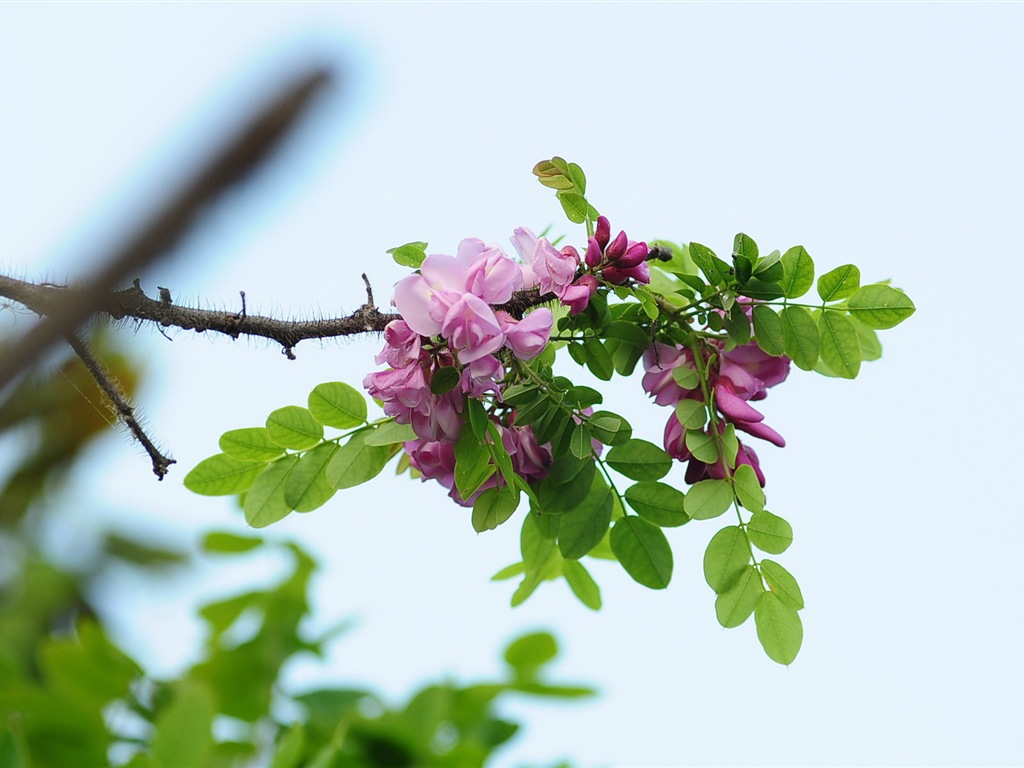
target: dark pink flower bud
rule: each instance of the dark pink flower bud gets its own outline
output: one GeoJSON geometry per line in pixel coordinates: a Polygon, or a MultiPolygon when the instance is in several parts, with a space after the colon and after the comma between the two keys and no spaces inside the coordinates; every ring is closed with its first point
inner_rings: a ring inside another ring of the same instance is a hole
{"type": "Polygon", "coordinates": [[[624,255],[617,260],[616,267],[627,269],[637,266],[647,260],[649,251],[646,243],[642,242],[630,242],[624,255]]]}
{"type": "Polygon", "coordinates": [[[585,256],[585,260],[587,265],[592,268],[597,266],[601,261],[603,256],[602,249],[597,240],[596,237],[590,237],[588,243],[588,247],[585,256]]]}
{"type": "Polygon", "coordinates": [[[615,264],[625,253],[628,246],[628,240],[624,231],[621,231],[616,237],[607,247],[605,251],[607,260],[615,264]]]}
{"type": "Polygon", "coordinates": [[[608,219],[603,216],[599,216],[597,220],[597,225],[594,237],[595,237],[599,246],[602,251],[607,247],[610,237],[610,224],[608,219]]]}

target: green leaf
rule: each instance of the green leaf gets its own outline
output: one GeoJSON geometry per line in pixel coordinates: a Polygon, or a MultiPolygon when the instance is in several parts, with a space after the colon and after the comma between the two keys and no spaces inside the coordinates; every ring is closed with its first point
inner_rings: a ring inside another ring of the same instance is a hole
{"type": "Polygon", "coordinates": [[[691,520],[684,510],[684,493],[664,483],[644,481],[636,484],[626,489],[624,496],[629,505],[643,518],[656,525],[664,527],[678,527],[691,520]]]}
{"type": "Polygon", "coordinates": [[[515,486],[515,475],[511,459],[506,449],[496,426],[493,422],[488,421],[484,427],[490,438],[486,445],[492,459],[493,464],[498,470],[506,485],[511,488],[515,486]]]}
{"type": "Polygon", "coordinates": [[[613,339],[641,350],[646,350],[651,344],[651,338],[639,326],[631,322],[616,321],[607,325],[602,332],[602,336],[607,339],[613,339]]]}
{"type": "Polygon", "coordinates": [[[804,602],[800,588],[795,578],[782,566],[774,561],[767,559],[763,559],[760,564],[762,574],[766,582],[782,603],[795,610],[800,610],[804,608],[804,602]]]}
{"type": "Polygon", "coordinates": [[[585,606],[595,611],[600,610],[602,603],[600,589],[586,568],[577,560],[565,560],[562,564],[563,575],[567,583],[574,594],[585,606]]]}
{"type": "Polygon", "coordinates": [[[708,584],[715,592],[720,594],[729,590],[739,579],[751,559],[750,553],[743,529],[738,526],[727,526],[716,533],[709,543],[705,552],[703,564],[705,577],[708,584]]]}
{"type": "Polygon", "coordinates": [[[736,302],[726,317],[725,328],[731,339],[737,346],[741,346],[749,342],[751,334],[751,325],[743,304],[736,302]]]}
{"type": "Polygon", "coordinates": [[[395,262],[402,266],[410,267],[414,269],[418,269],[425,258],[428,245],[426,242],[415,241],[393,248],[389,249],[385,252],[391,255],[395,262]]]}
{"type": "Polygon", "coordinates": [[[861,350],[857,332],[849,318],[837,311],[822,310],[819,315],[818,324],[820,339],[820,350],[821,358],[832,372],[843,378],[852,379],[856,377],[861,364],[861,350]]]}
{"type": "MultiPolygon", "coordinates": [[[[771,274],[774,268],[782,269],[781,264],[781,254],[779,250],[774,250],[769,254],[759,259],[754,267],[753,274],[758,275],[771,274]]],[[[782,271],[780,271],[777,278],[771,279],[781,279],[782,271]]]]}
{"type": "Polygon", "coordinates": [[[684,510],[692,519],[703,520],[718,517],[731,507],[733,502],[733,492],[732,487],[728,481],[723,479],[710,479],[696,482],[685,495],[684,510]]]}
{"type": "Polygon", "coordinates": [[[304,725],[300,722],[296,722],[284,735],[277,746],[270,768],[299,768],[306,740],[304,725]]]}
{"type": "Polygon", "coordinates": [[[817,292],[824,302],[835,301],[846,298],[852,295],[858,290],[860,283],[860,269],[854,265],[848,264],[836,268],[820,276],[817,282],[817,292]]]}
{"type": "Polygon", "coordinates": [[[264,464],[244,461],[222,454],[217,454],[202,461],[186,475],[183,482],[186,488],[197,494],[212,496],[238,494],[248,489],[264,468],[264,464]]]}
{"type": "Polygon", "coordinates": [[[322,506],[335,494],[336,488],[329,483],[326,476],[327,467],[339,449],[336,443],[323,443],[302,456],[294,466],[287,480],[285,488],[285,500],[291,509],[300,512],[309,512],[322,506]]]}
{"type": "Polygon", "coordinates": [[[160,712],[152,739],[151,753],[156,765],[162,768],[181,768],[185,766],[200,766],[206,764],[207,757],[213,743],[212,730],[215,709],[206,690],[200,685],[186,680],[177,684],[177,690],[170,704],[160,712]]]}
{"type": "Polygon", "coordinates": [[[691,242],[689,246],[689,255],[712,285],[721,286],[726,283],[729,272],[729,266],[715,255],[711,249],[699,243],[691,242]]]}
{"type": "Polygon", "coordinates": [[[733,628],[742,625],[754,611],[759,600],[764,591],[763,583],[757,570],[753,565],[747,565],[734,584],[730,589],[718,595],[715,602],[716,617],[721,625],[726,628],[733,628]]]}
{"type": "Polygon", "coordinates": [[[693,455],[697,459],[707,464],[713,464],[719,460],[718,449],[713,436],[707,433],[696,430],[687,430],[685,434],[684,441],[687,448],[693,455]]]}
{"type": "Polygon", "coordinates": [[[582,196],[586,191],[586,177],[581,167],[575,163],[568,163],[568,174],[574,186],[582,196]]]}
{"type": "Polygon", "coordinates": [[[596,471],[596,464],[592,461],[583,462],[578,472],[565,483],[556,483],[553,479],[548,478],[534,484],[534,488],[542,511],[547,514],[559,514],[567,512],[582,503],[590,493],[596,471]]]}
{"type": "Polygon", "coordinates": [[[308,409],[297,406],[286,406],[272,412],[267,418],[266,427],[271,439],[283,447],[295,450],[305,450],[317,444],[323,437],[323,426],[311,413],[308,409]]]}
{"type": "Polygon", "coordinates": [[[791,525],[784,519],[766,510],[761,510],[753,515],[747,526],[748,535],[751,541],[758,549],[771,554],[781,554],[789,547],[793,539],[793,533],[791,525]]]}
{"type": "Polygon", "coordinates": [[[879,359],[882,354],[882,348],[877,335],[876,331],[851,316],[851,320],[857,333],[860,344],[862,361],[871,361],[879,359]]]}
{"type": "Polygon", "coordinates": [[[354,434],[345,445],[342,445],[327,466],[326,477],[329,483],[337,489],[351,488],[367,481],[378,475],[390,457],[390,450],[385,446],[367,445],[368,430],[364,430],[354,434]]]}
{"type": "Polygon", "coordinates": [[[588,493],[582,503],[562,515],[559,522],[557,540],[560,553],[564,559],[578,559],[584,556],[600,543],[607,532],[611,521],[614,495],[601,474],[595,473],[588,493]]]}
{"type": "Polygon", "coordinates": [[[286,485],[289,474],[298,460],[297,456],[291,455],[278,460],[266,466],[262,473],[258,476],[247,493],[243,505],[246,520],[253,528],[263,528],[286,517],[292,510],[285,497],[286,485]]]}
{"type": "Polygon", "coordinates": [[[503,581],[521,575],[525,572],[525,564],[522,562],[518,562],[510,565],[500,570],[491,577],[491,581],[503,581]]]}
{"type": "Polygon", "coordinates": [[[785,353],[800,368],[804,370],[812,370],[818,361],[820,344],[818,329],[810,312],[805,308],[801,307],[787,306],[780,312],[785,343],[785,353]]]}
{"type": "Polygon", "coordinates": [[[758,258],[758,247],[753,239],[743,233],[739,233],[734,237],[733,260],[736,273],[741,281],[746,281],[752,273],[758,258]]]}
{"type": "Polygon", "coordinates": [[[755,340],[761,349],[767,354],[774,356],[783,355],[785,347],[785,339],[782,321],[776,312],[766,305],[756,305],[753,310],[753,317],[755,340]]]}
{"type": "Polygon", "coordinates": [[[566,215],[569,220],[574,223],[583,223],[587,218],[589,207],[587,201],[582,195],[568,191],[558,191],[557,196],[566,215]]]}
{"type": "Polygon", "coordinates": [[[517,679],[524,680],[531,680],[536,678],[538,670],[555,658],[558,653],[558,646],[553,636],[545,632],[536,632],[521,636],[513,641],[505,650],[504,657],[506,662],[513,670],[517,679]]]}
{"type": "Polygon", "coordinates": [[[478,533],[494,529],[509,519],[518,507],[520,495],[506,486],[501,488],[494,487],[484,490],[473,504],[472,525],[478,533]]]}
{"type": "Polygon", "coordinates": [[[585,420],[591,428],[592,436],[605,445],[618,445],[631,440],[632,430],[630,424],[625,418],[609,411],[597,411],[585,420]]]}
{"type": "Polygon", "coordinates": [[[743,506],[754,513],[762,511],[764,507],[765,497],[755,472],[749,464],[742,464],[734,470],[733,479],[736,495],[743,506]]]}
{"type": "Polygon", "coordinates": [[[463,430],[454,450],[456,463],[454,472],[456,487],[459,493],[464,499],[468,499],[476,490],[494,474],[495,468],[490,462],[490,453],[482,442],[478,440],[471,430],[463,430]]]}
{"type": "Polygon", "coordinates": [[[627,516],[618,520],[611,529],[610,542],[613,552],[628,574],[641,585],[654,589],[661,589],[666,587],[670,581],[673,568],[673,560],[671,548],[663,532],[657,527],[635,516],[627,516]]]}
{"type": "MultiPolygon", "coordinates": [[[[481,441],[485,440],[490,422],[483,405],[480,401],[474,398],[464,398],[465,410],[468,415],[468,422],[475,436],[481,441]]],[[[539,398],[542,403],[546,402],[546,398],[539,398]]]]}
{"type": "Polygon", "coordinates": [[[570,453],[575,457],[582,460],[590,458],[593,452],[592,439],[591,433],[585,422],[575,425],[570,440],[570,453]]]}
{"type": "Polygon", "coordinates": [[[705,404],[701,401],[687,398],[678,402],[675,408],[675,414],[677,419],[683,427],[689,430],[702,430],[709,418],[705,404]]]}
{"type": "Polygon", "coordinates": [[[433,371],[431,376],[429,388],[432,394],[440,396],[446,394],[451,391],[459,384],[461,376],[459,370],[453,367],[443,367],[433,371]]]}
{"type": "Polygon", "coordinates": [[[307,399],[308,410],[320,424],[341,429],[353,428],[365,423],[367,415],[367,406],[365,398],[358,390],[343,382],[327,382],[317,385],[310,393],[307,399]]]}
{"type": "Polygon", "coordinates": [[[386,422],[369,432],[365,440],[366,445],[374,446],[398,444],[417,439],[417,435],[410,425],[390,421],[386,422]]]}
{"type": "Polygon", "coordinates": [[[786,251],[781,260],[784,268],[784,275],[781,283],[784,297],[791,299],[798,298],[806,293],[814,283],[814,268],[813,261],[803,246],[796,246],[786,251]]]}
{"type": "Polygon", "coordinates": [[[611,379],[615,371],[611,356],[606,347],[596,338],[589,337],[584,340],[583,347],[585,363],[588,369],[599,379],[606,381],[611,379]]]}
{"type": "Polygon", "coordinates": [[[670,471],[672,463],[672,459],[663,449],[647,441],[638,439],[631,439],[627,442],[614,446],[608,453],[606,461],[612,468],[629,478],[636,480],[658,480],[670,471]]]}
{"type": "Polygon", "coordinates": [[[285,450],[270,438],[269,432],[263,427],[230,430],[222,435],[219,441],[219,446],[225,455],[247,462],[269,462],[282,454],[285,450]]]}
{"type": "Polygon", "coordinates": [[[797,612],[781,602],[773,592],[764,592],[759,599],[755,612],[755,620],[758,638],[767,655],[774,661],[788,666],[796,657],[802,643],[803,632],[802,623],[797,612]]]}
{"type": "Polygon", "coordinates": [[[211,553],[218,553],[231,554],[247,552],[262,546],[264,542],[261,537],[245,536],[227,532],[208,532],[203,538],[201,546],[204,551],[211,553]]]}
{"type": "Polygon", "coordinates": [[[693,368],[686,364],[681,364],[672,369],[672,377],[675,383],[685,390],[695,390],[699,385],[700,380],[697,371],[693,368]]]}
{"type": "Polygon", "coordinates": [[[910,298],[900,290],[881,284],[875,284],[862,287],[849,299],[847,306],[851,316],[873,329],[886,329],[894,327],[914,313],[915,307],[910,298]]]}

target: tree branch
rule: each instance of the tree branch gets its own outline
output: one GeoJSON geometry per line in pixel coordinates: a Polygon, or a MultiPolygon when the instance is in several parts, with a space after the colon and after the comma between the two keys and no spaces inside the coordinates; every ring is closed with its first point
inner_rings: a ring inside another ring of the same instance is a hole
{"type": "Polygon", "coordinates": [[[167,473],[170,465],[177,462],[173,459],[165,456],[153,443],[136,419],[134,410],[113,379],[109,377],[103,365],[92,355],[84,341],[77,334],[69,333],[65,338],[102,391],[111,400],[120,419],[128,429],[134,439],[140,443],[149,455],[152,462],[154,473],[160,481],[167,473]]]}

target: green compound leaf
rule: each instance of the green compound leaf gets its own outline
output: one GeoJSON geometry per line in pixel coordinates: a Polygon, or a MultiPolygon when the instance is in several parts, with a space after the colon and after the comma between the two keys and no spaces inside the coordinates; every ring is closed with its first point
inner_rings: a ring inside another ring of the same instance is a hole
{"type": "Polygon", "coordinates": [[[582,196],[586,191],[586,177],[581,167],[575,163],[568,163],[568,175],[574,186],[582,196]]]}
{"type": "Polygon", "coordinates": [[[800,368],[804,370],[812,370],[817,362],[819,355],[819,334],[818,329],[810,312],[806,308],[789,306],[783,309],[780,314],[783,327],[785,353],[800,368]]]}
{"type": "Polygon", "coordinates": [[[253,528],[263,528],[286,517],[292,510],[285,497],[288,476],[298,460],[297,456],[291,455],[278,460],[266,466],[262,473],[258,476],[247,493],[243,506],[246,520],[253,528]]]}
{"type": "Polygon", "coordinates": [[[753,468],[747,464],[742,464],[735,469],[733,477],[736,495],[743,506],[752,512],[759,512],[763,510],[765,501],[765,496],[753,468]]]}
{"type": "Polygon", "coordinates": [[[672,552],[667,539],[659,528],[635,516],[627,516],[618,520],[611,530],[610,539],[612,551],[628,574],[641,585],[654,589],[666,588],[671,578],[673,566],[672,552]]]}
{"type": "Polygon", "coordinates": [[[577,560],[565,560],[562,564],[563,575],[567,583],[574,594],[586,607],[596,611],[602,607],[601,593],[599,587],[585,567],[577,560]]]}
{"type": "Polygon", "coordinates": [[[406,424],[399,424],[396,422],[386,422],[369,432],[365,440],[366,444],[374,446],[396,444],[417,439],[417,435],[411,426],[406,424]]]}
{"type": "Polygon", "coordinates": [[[862,358],[858,334],[850,319],[840,312],[823,310],[818,317],[818,325],[820,337],[820,352],[822,360],[834,374],[842,378],[853,379],[858,374],[862,358]]]}
{"type": "Polygon", "coordinates": [[[589,337],[583,342],[583,354],[586,367],[598,378],[605,381],[610,380],[615,372],[613,360],[607,348],[597,338],[589,337]]]}
{"type": "Polygon", "coordinates": [[[667,474],[671,468],[672,458],[662,449],[650,442],[638,439],[631,439],[627,442],[615,446],[609,451],[606,461],[614,469],[627,477],[636,480],[657,480],[667,474]]]}
{"type": "Polygon", "coordinates": [[[521,636],[513,641],[505,650],[504,657],[507,664],[515,671],[515,678],[529,680],[535,679],[540,668],[555,658],[558,653],[557,644],[553,636],[545,632],[536,632],[521,636]]]}
{"type": "Polygon", "coordinates": [[[345,445],[341,446],[327,466],[326,475],[327,481],[337,489],[349,488],[368,481],[381,472],[391,455],[389,447],[368,445],[365,440],[369,436],[370,430],[364,430],[354,434],[345,445]]]}
{"type": "Polygon", "coordinates": [[[432,394],[440,396],[446,394],[451,391],[459,384],[461,374],[455,367],[443,367],[434,371],[431,376],[429,387],[432,394]]]}
{"type": "Polygon", "coordinates": [[[623,444],[631,439],[632,431],[631,426],[625,418],[609,411],[599,411],[592,414],[587,420],[594,438],[604,444],[613,446],[623,444]]]}
{"type": "Polygon", "coordinates": [[[760,562],[762,574],[766,582],[782,603],[795,610],[800,610],[804,608],[804,602],[800,588],[796,580],[783,566],[769,559],[765,559],[760,562]]]}
{"type": "Polygon", "coordinates": [[[848,264],[836,268],[819,277],[817,284],[818,295],[826,302],[839,300],[853,295],[858,289],[860,285],[860,269],[854,265],[848,264]]]}
{"type": "Polygon", "coordinates": [[[231,430],[223,434],[219,441],[219,446],[225,455],[247,462],[268,462],[278,457],[284,452],[283,448],[272,440],[267,429],[262,427],[256,427],[231,430]]]}
{"type": "Polygon", "coordinates": [[[472,523],[475,530],[479,533],[496,528],[510,518],[517,508],[520,500],[520,495],[507,486],[500,488],[493,487],[483,491],[473,504],[472,523]]]}
{"type": "Polygon", "coordinates": [[[299,768],[306,742],[305,729],[302,723],[297,722],[287,731],[279,742],[272,762],[269,768],[299,768]]]}
{"type": "Polygon", "coordinates": [[[733,256],[733,261],[737,276],[743,283],[751,276],[758,257],[758,248],[755,241],[744,233],[739,233],[734,237],[733,256]]]}
{"type": "Polygon", "coordinates": [[[252,536],[244,536],[228,532],[220,532],[214,531],[204,535],[201,546],[204,551],[209,553],[234,554],[247,552],[262,546],[264,542],[263,538],[252,536]]]}
{"type": "Polygon", "coordinates": [[[847,306],[851,315],[872,329],[886,329],[894,327],[914,313],[915,306],[909,297],[901,291],[882,284],[863,286],[849,299],[847,306]]]}
{"type": "Polygon", "coordinates": [[[582,195],[569,191],[559,191],[557,194],[558,199],[568,219],[574,223],[583,223],[587,218],[589,206],[586,200],[582,195]]]}
{"type": "Polygon", "coordinates": [[[272,440],[285,448],[296,450],[305,450],[312,447],[323,439],[323,427],[319,421],[315,419],[308,409],[297,406],[286,406],[272,412],[268,417],[266,423],[267,430],[272,440]]]}
{"type": "Polygon", "coordinates": [[[705,578],[709,586],[718,594],[728,591],[738,581],[751,559],[749,550],[743,529],[738,526],[729,526],[722,529],[711,539],[706,550],[703,563],[705,578]]]}
{"type": "Polygon", "coordinates": [[[696,459],[707,464],[713,464],[719,460],[718,449],[713,436],[704,432],[696,430],[687,430],[684,439],[686,446],[696,459]]]}
{"type": "Polygon", "coordinates": [[[294,466],[287,480],[285,488],[285,502],[296,512],[309,512],[322,506],[334,495],[336,488],[329,483],[326,476],[327,467],[339,449],[336,443],[323,443],[302,456],[294,466]]]}
{"type": "Polygon", "coordinates": [[[316,386],[310,393],[307,400],[308,410],[320,424],[341,429],[354,428],[366,422],[367,406],[365,398],[358,390],[343,382],[327,382],[316,386]]]}
{"type": "Polygon", "coordinates": [[[708,418],[707,410],[705,404],[701,401],[690,399],[685,399],[676,404],[675,411],[677,420],[688,430],[701,430],[707,422],[708,418]]]}
{"type": "MultiPolygon", "coordinates": [[[[584,461],[577,472],[564,482],[556,482],[551,476],[533,485],[541,511],[546,514],[562,514],[575,508],[583,502],[589,494],[592,487],[596,471],[596,464],[592,461],[584,461]]],[[[561,464],[565,456],[555,463],[561,464]]]]}
{"type": "Polygon", "coordinates": [[[748,535],[751,541],[758,549],[771,554],[780,554],[786,551],[793,541],[793,531],[791,525],[784,519],[766,510],[762,510],[754,514],[747,526],[748,535]]]}
{"type": "Polygon", "coordinates": [[[753,317],[755,340],[760,348],[768,355],[779,356],[783,354],[785,349],[785,339],[782,321],[778,314],[767,305],[756,305],[753,310],[753,317]]]}
{"type": "Polygon", "coordinates": [[[716,617],[721,625],[726,628],[733,628],[742,625],[754,611],[761,596],[765,590],[757,569],[752,565],[747,565],[733,586],[728,590],[718,595],[715,602],[716,617]]]}
{"type": "Polygon", "coordinates": [[[784,268],[784,273],[781,283],[784,297],[791,299],[797,298],[803,295],[810,289],[814,282],[814,266],[813,261],[803,246],[796,246],[786,251],[781,260],[784,268]]]}
{"type": "Polygon", "coordinates": [[[595,473],[589,492],[583,502],[563,515],[559,519],[557,539],[559,551],[564,559],[578,559],[584,556],[600,543],[608,531],[611,522],[614,495],[601,474],[595,473]]]}
{"type": "Polygon", "coordinates": [[[802,643],[803,632],[802,623],[797,612],[780,601],[773,592],[764,592],[759,599],[755,612],[755,621],[758,638],[767,655],[774,661],[788,666],[796,657],[802,643]]]}
{"type": "Polygon", "coordinates": [[[697,371],[688,365],[683,364],[676,367],[672,370],[672,377],[675,383],[679,385],[682,389],[691,390],[696,389],[699,385],[699,377],[697,371]]]}
{"type": "Polygon", "coordinates": [[[570,453],[575,457],[582,460],[590,458],[593,451],[593,447],[591,442],[592,436],[590,430],[585,423],[576,424],[573,429],[570,440],[570,453]]]}
{"type": "Polygon", "coordinates": [[[719,258],[710,248],[692,241],[689,245],[689,255],[705,276],[711,285],[720,286],[727,284],[730,269],[729,265],[719,258]]]}
{"type": "Polygon", "coordinates": [[[169,705],[161,709],[153,735],[151,753],[154,765],[163,768],[174,766],[197,766],[206,764],[213,745],[212,726],[216,710],[205,687],[190,681],[184,681],[177,684],[175,694],[169,705]]]}
{"type": "Polygon", "coordinates": [[[217,454],[202,461],[186,475],[183,482],[186,488],[197,494],[212,496],[238,494],[248,489],[264,467],[264,463],[256,463],[240,460],[224,454],[217,454]]]}
{"type": "Polygon", "coordinates": [[[733,500],[733,490],[731,485],[727,480],[709,479],[700,481],[693,485],[685,495],[684,509],[691,519],[702,520],[710,519],[720,516],[732,506],[733,500]]]}
{"type": "Polygon", "coordinates": [[[625,492],[625,499],[634,510],[647,521],[662,527],[677,527],[689,522],[690,518],[684,511],[685,494],[666,484],[658,482],[640,482],[628,488],[625,492]]]}
{"type": "Polygon", "coordinates": [[[426,242],[415,241],[393,248],[389,249],[385,252],[390,254],[396,263],[400,265],[418,269],[425,258],[428,245],[426,242]]]}

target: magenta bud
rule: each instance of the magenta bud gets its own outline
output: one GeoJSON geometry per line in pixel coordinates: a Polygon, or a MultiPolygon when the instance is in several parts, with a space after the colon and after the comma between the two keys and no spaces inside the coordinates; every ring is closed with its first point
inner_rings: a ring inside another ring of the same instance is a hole
{"type": "Polygon", "coordinates": [[[643,242],[630,244],[625,253],[616,263],[616,266],[627,269],[634,267],[645,261],[646,261],[649,251],[647,245],[643,242]]]}
{"type": "Polygon", "coordinates": [[[587,265],[592,268],[597,266],[601,262],[602,256],[602,249],[597,240],[596,237],[590,237],[588,243],[588,247],[585,256],[585,260],[587,265]]]}
{"type": "Polygon", "coordinates": [[[605,253],[608,261],[614,263],[625,254],[628,245],[628,241],[624,231],[621,231],[616,237],[607,247],[605,253]]]}
{"type": "Polygon", "coordinates": [[[595,235],[594,235],[601,250],[603,251],[607,246],[610,239],[610,222],[605,216],[599,216],[597,220],[597,225],[595,235]]]}
{"type": "Polygon", "coordinates": [[[577,249],[573,245],[569,245],[564,247],[560,251],[562,255],[573,259],[577,265],[580,263],[580,257],[577,249]]]}

